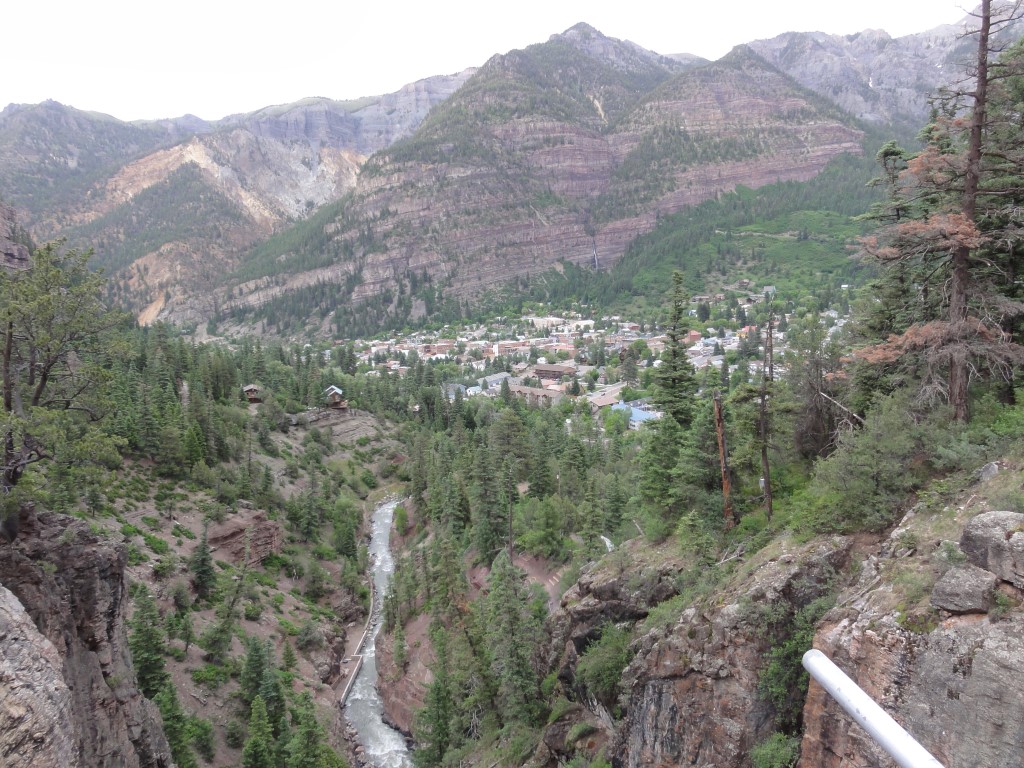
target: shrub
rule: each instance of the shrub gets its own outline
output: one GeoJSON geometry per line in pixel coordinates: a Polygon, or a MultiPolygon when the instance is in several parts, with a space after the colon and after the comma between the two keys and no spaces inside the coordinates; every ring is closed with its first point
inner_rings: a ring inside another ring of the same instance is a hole
{"type": "Polygon", "coordinates": [[[251,621],[258,621],[262,613],[262,606],[259,602],[251,601],[245,604],[243,611],[245,619],[251,621]]]}
{"type": "Polygon", "coordinates": [[[322,648],[325,643],[325,638],[319,624],[311,619],[308,619],[303,625],[296,639],[296,645],[300,650],[307,651],[322,648]]]}
{"type": "Polygon", "coordinates": [[[210,721],[194,716],[190,716],[187,727],[188,737],[194,749],[207,762],[212,762],[215,756],[215,744],[213,727],[210,721]]]}
{"type": "Polygon", "coordinates": [[[230,668],[226,666],[220,666],[212,664],[208,664],[202,667],[192,670],[191,675],[194,683],[198,685],[202,685],[210,689],[215,689],[227,682],[230,678],[230,668]]]}
{"type": "Polygon", "coordinates": [[[228,722],[225,728],[225,743],[230,747],[234,749],[239,749],[243,747],[246,739],[246,730],[245,726],[241,721],[233,719],[228,722]]]}
{"type": "Polygon", "coordinates": [[[164,555],[170,552],[170,546],[162,539],[154,535],[142,532],[141,534],[146,544],[155,554],[164,555]]]}
{"type": "Polygon", "coordinates": [[[751,750],[750,756],[752,768],[791,768],[796,764],[799,754],[800,739],[797,737],[787,736],[781,733],[774,733],[764,741],[757,745],[751,750]]]}
{"type": "Polygon", "coordinates": [[[154,577],[160,580],[166,579],[173,574],[177,566],[177,559],[173,554],[169,554],[159,559],[154,565],[153,570],[154,577]]]}
{"type": "Polygon", "coordinates": [[[602,631],[600,638],[589,646],[583,653],[577,666],[577,676],[600,701],[610,708],[615,704],[623,671],[631,659],[628,647],[630,639],[628,631],[613,624],[606,624],[602,631]]]}

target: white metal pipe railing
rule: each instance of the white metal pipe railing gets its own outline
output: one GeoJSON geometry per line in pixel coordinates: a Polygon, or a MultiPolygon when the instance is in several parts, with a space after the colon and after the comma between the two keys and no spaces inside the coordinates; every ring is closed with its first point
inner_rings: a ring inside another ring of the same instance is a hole
{"type": "Polygon", "coordinates": [[[922,746],[866,693],[821,651],[813,649],[804,654],[802,664],[812,676],[842,707],[897,763],[902,768],[943,768],[942,764],[922,746]]]}

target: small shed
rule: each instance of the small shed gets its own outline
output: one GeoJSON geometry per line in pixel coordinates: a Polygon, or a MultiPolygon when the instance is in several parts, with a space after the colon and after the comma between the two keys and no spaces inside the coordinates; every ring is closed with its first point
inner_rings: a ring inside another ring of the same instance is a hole
{"type": "Polygon", "coordinates": [[[261,388],[255,384],[246,384],[242,389],[243,394],[249,403],[261,403],[262,401],[261,388]]]}
{"type": "Polygon", "coordinates": [[[328,408],[334,410],[348,412],[348,401],[344,398],[342,388],[331,384],[323,393],[328,408]]]}

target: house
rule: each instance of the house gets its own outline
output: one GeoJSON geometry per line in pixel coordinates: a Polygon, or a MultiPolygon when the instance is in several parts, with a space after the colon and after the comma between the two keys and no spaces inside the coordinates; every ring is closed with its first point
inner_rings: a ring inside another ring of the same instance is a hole
{"type": "Polygon", "coordinates": [[[467,388],[461,384],[452,382],[443,385],[443,389],[447,398],[450,402],[454,402],[458,396],[465,397],[467,394],[467,388]]]}
{"type": "Polygon", "coordinates": [[[603,408],[615,405],[620,400],[621,386],[612,391],[596,392],[587,395],[587,399],[590,405],[591,412],[594,416],[603,408]]]}
{"type": "Polygon", "coordinates": [[[635,401],[627,403],[621,401],[617,404],[612,406],[612,410],[626,412],[629,417],[629,429],[633,430],[637,430],[644,424],[648,422],[660,419],[664,415],[660,412],[652,409],[646,402],[640,401],[635,401]]]}
{"type": "Polygon", "coordinates": [[[543,381],[559,381],[565,376],[573,377],[577,370],[572,366],[549,364],[538,364],[534,368],[534,376],[543,381]]]}
{"type": "Polygon", "coordinates": [[[249,403],[261,403],[263,400],[261,394],[261,388],[255,384],[246,384],[242,389],[243,394],[249,403]]]}
{"type": "Polygon", "coordinates": [[[486,392],[496,392],[500,390],[502,381],[511,378],[510,374],[506,372],[501,372],[489,375],[478,379],[478,383],[481,389],[486,392]]]}
{"type": "Polygon", "coordinates": [[[327,408],[343,412],[348,412],[348,401],[343,396],[343,390],[335,385],[331,385],[322,393],[326,401],[327,408]]]}
{"type": "Polygon", "coordinates": [[[559,391],[519,385],[510,385],[510,390],[514,395],[524,398],[529,405],[556,405],[564,399],[565,395],[559,391]]]}

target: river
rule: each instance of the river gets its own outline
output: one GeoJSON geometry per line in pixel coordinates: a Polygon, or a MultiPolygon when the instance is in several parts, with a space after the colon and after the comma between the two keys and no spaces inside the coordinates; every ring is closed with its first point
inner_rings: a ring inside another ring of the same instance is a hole
{"type": "Polygon", "coordinates": [[[372,529],[369,550],[374,591],[372,621],[361,651],[363,661],[349,695],[345,709],[346,718],[356,730],[358,742],[363,747],[366,759],[377,768],[412,768],[412,762],[404,736],[383,722],[383,704],[376,687],[378,677],[375,655],[375,639],[382,622],[380,605],[387,592],[390,579],[394,572],[394,562],[388,545],[394,512],[400,501],[394,500],[378,505],[372,516],[372,529]]]}

